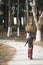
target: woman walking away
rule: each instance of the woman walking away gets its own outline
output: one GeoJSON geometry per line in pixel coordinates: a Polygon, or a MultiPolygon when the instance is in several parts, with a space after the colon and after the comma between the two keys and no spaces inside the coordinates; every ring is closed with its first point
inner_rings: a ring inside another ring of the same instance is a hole
{"type": "Polygon", "coordinates": [[[32,59],[32,55],[33,49],[33,40],[34,38],[32,33],[29,33],[29,36],[25,45],[25,47],[27,43],[28,45],[28,58],[32,59]]]}

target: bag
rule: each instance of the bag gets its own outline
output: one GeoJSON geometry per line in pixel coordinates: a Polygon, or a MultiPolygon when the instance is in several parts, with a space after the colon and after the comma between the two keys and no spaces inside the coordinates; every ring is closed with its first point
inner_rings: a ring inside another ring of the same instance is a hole
{"type": "Polygon", "coordinates": [[[36,30],[36,27],[35,26],[31,24],[32,25],[26,25],[25,28],[26,32],[31,33],[32,32],[33,34],[36,30]]]}

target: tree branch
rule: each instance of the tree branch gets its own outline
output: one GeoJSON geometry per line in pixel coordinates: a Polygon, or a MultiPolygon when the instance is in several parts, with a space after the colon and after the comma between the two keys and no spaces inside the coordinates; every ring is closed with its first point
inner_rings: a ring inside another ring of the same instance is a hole
{"type": "Polygon", "coordinates": [[[39,23],[42,23],[43,21],[43,10],[39,18],[39,23]]]}
{"type": "Polygon", "coordinates": [[[35,4],[32,8],[33,15],[36,26],[37,26],[37,15],[36,17],[37,11],[35,4]]]}

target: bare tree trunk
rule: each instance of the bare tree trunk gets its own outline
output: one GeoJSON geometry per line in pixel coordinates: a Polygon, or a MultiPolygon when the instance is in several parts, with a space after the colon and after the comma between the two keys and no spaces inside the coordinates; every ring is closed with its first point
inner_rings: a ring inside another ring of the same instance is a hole
{"type": "Polygon", "coordinates": [[[41,39],[41,26],[43,19],[42,21],[43,15],[42,13],[40,17],[39,18],[39,22],[38,20],[37,26],[36,37],[36,41],[39,41],[40,43],[41,39]]]}
{"type": "Polygon", "coordinates": [[[29,11],[28,0],[26,0],[26,10],[27,22],[27,26],[29,23],[29,11]]]}
{"type": "Polygon", "coordinates": [[[41,26],[43,15],[43,11],[39,17],[39,21],[37,21],[37,15],[36,17],[37,12],[37,8],[35,4],[35,0],[33,0],[33,5],[32,10],[35,23],[37,29],[36,34],[36,41],[41,41],[41,26]]]}
{"type": "Polygon", "coordinates": [[[12,36],[12,20],[11,9],[10,0],[8,2],[8,28],[7,37],[12,36]]]}
{"type": "Polygon", "coordinates": [[[24,20],[22,21],[24,21],[24,25],[28,24],[27,23],[26,20],[27,22],[27,18],[25,14],[24,16],[24,20]]]}
{"type": "Polygon", "coordinates": [[[23,27],[24,24],[23,17],[21,17],[21,24],[23,27]]]}
{"type": "Polygon", "coordinates": [[[37,28],[36,35],[36,41],[41,41],[41,30],[38,30],[37,28]]]}
{"type": "MultiPolygon", "coordinates": [[[[29,24],[29,11],[28,0],[26,0],[26,10],[27,22],[27,27],[29,24]]],[[[26,38],[29,38],[29,33],[27,32],[26,34],[26,38]]]]}
{"type": "Polygon", "coordinates": [[[18,1],[18,6],[17,17],[17,36],[20,36],[20,31],[19,33],[20,25],[19,14],[19,0],[18,1]]]}

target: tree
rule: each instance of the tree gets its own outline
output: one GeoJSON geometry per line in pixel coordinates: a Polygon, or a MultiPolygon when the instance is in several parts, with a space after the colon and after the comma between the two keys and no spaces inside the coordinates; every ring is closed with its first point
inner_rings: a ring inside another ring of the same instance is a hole
{"type": "Polygon", "coordinates": [[[12,36],[12,19],[11,8],[11,4],[10,0],[8,0],[8,29],[7,36],[9,36],[7,37],[12,36]]]}
{"type": "Polygon", "coordinates": [[[17,36],[19,36],[19,30],[22,28],[21,21],[22,23],[21,18],[22,17],[24,16],[24,4],[25,0],[20,1],[22,0],[13,0],[13,6],[12,4],[13,9],[12,7],[13,11],[13,16],[17,17],[17,36]]]}
{"type": "Polygon", "coordinates": [[[37,9],[36,2],[37,1],[33,0],[33,5],[32,10],[35,23],[37,29],[36,34],[36,41],[41,41],[41,27],[43,19],[43,10],[41,14],[40,12],[39,20],[37,20],[37,9]]]}
{"type": "Polygon", "coordinates": [[[18,0],[18,4],[17,11],[17,36],[21,35],[19,34],[20,24],[19,13],[19,0],[18,0]]]}

